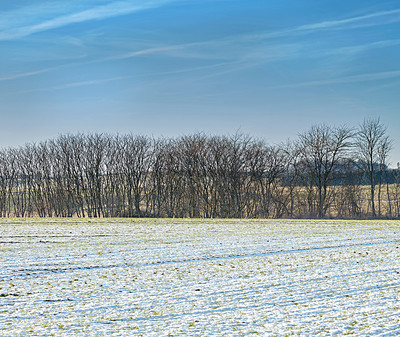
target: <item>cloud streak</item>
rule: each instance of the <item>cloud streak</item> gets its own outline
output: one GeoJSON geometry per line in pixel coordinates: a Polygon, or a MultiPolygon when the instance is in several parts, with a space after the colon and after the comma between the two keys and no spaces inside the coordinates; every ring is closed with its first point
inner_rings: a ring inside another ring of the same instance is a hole
{"type": "Polygon", "coordinates": [[[99,59],[95,60],[82,62],[66,64],[58,67],[47,68],[39,70],[21,73],[9,75],[4,76],[0,77],[0,81],[9,81],[39,75],[57,70],[62,68],[71,67],[79,65],[79,66],[87,64],[99,63],[108,61],[119,60],[127,59],[147,55],[161,53],[181,49],[185,48],[188,45],[175,45],[159,47],[150,48],[139,50],[124,54],[99,59]]]}
{"type": "Polygon", "coordinates": [[[322,31],[333,30],[352,29],[369,26],[376,26],[389,24],[399,22],[400,20],[400,9],[396,9],[392,10],[387,10],[353,17],[339,20],[329,20],[303,25],[281,30],[261,33],[247,36],[248,39],[260,40],[277,38],[295,36],[301,34],[309,34],[322,31]]]}
{"type": "MultiPolygon", "coordinates": [[[[310,31],[321,30],[346,26],[355,23],[365,22],[371,19],[386,17],[390,16],[397,21],[400,21],[400,9],[396,9],[394,10],[381,11],[365,15],[339,20],[335,20],[325,21],[317,23],[307,25],[303,25],[298,27],[293,30],[297,31],[310,31]]],[[[375,25],[386,24],[394,21],[383,21],[381,22],[370,22],[369,25],[375,25]]]]}
{"type": "Polygon", "coordinates": [[[132,58],[140,56],[159,53],[173,51],[173,50],[182,49],[186,47],[188,45],[182,44],[184,45],[175,45],[159,47],[149,48],[144,49],[135,51],[125,54],[107,58],[105,58],[97,61],[119,60],[132,58]]]}
{"type": "Polygon", "coordinates": [[[271,87],[276,89],[281,88],[290,88],[303,87],[318,86],[334,84],[342,84],[363,82],[367,82],[374,81],[383,80],[400,77],[400,70],[394,70],[396,71],[381,72],[364,74],[348,76],[333,79],[312,81],[283,85],[271,87]]]}
{"type": "Polygon", "coordinates": [[[57,69],[59,69],[59,67],[54,67],[52,68],[48,68],[40,70],[22,73],[12,75],[1,77],[0,76],[0,81],[8,81],[23,78],[37,75],[53,71],[57,69]]]}
{"type": "Polygon", "coordinates": [[[8,94],[10,95],[27,93],[40,92],[45,92],[49,91],[62,90],[71,88],[89,86],[103,84],[105,83],[119,81],[131,78],[131,76],[119,76],[121,77],[106,78],[108,79],[92,80],[84,81],[68,83],[63,85],[49,87],[33,89],[28,90],[16,91],[8,94]]]}
{"type": "MultiPolygon", "coordinates": [[[[160,7],[177,0],[154,0],[152,1],[115,1],[108,4],[99,6],[73,13],[58,16],[52,19],[44,20],[40,20],[40,10],[37,14],[39,23],[14,27],[4,27],[2,32],[0,30],[0,40],[12,40],[28,36],[33,34],[58,28],[73,24],[96,20],[100,20],[118,16],[125,15],[144,10],[160,7]]],[[[18,16],[18,13],[13,14],[18,16]]]]}
{"type": "MultiPolygon", "coordinates": [[[[174,57],[188,57],[208,59],[218,59],[218,67],[222,64],[230,68],[204,76],[204,78],[211,78],[273,61],[279,61],[303,55],[307,57],[316,57],[334,55],[349,55],[363,52],[374,49],[398,45],[400,40],[377,41],[372,43],[326,50],[314,50],[308,46],[304,46],[304,42],[288,44],[271,44],[274,38],[294,36],[300,34],[306,34],[334,29],[354,28],[360,24],[377,25],[400,20],[400,9],[396,9],[367,14],[339,20],[330,20],[292,27],[285,30],[255,34],[238,35],[217,39],[179,44],[163,45],[154,45],[150,47],[108,57],[104,57],[77,63],[66,64],[63,67],[126,59],[157,54],[168,54],[174,57]],[[254,43],[260,40],[269,41],[267,45],[254,43]]],[[[8,34],[16,38],[30,35],[35,33],[86,21],[99,20],[120,15],[124,15],[143,10],[162,6],[178,0],[155,0],[146,2],[134,1],[118,1],[65,15],[58,15],[55,19],[45,20],[40,23],[9,30],[8,34]]],[[[47,68],[47,69],[0,77],[0,82],[38,75],[56,70],[57,68],[47,68]]],[[[314,85],[319,82],[308,82],[303,85],[314,85]]],[[[170,73],[179,73],[179,71],[173,71],[170,73]]],[[[210,69],[215,66],[211,64],[210,69]]]]}
{"type": "Polygon", "coordinates": [[[257,57],[264,62],[276,61],[287,59],[301,55],[307,55],[311,57],[316,57],[341,54],[348,55],[359,53],[374,49],[395,46],[400,44],[400,40],[391,40],[377,41],[365,44],[338,48],[325,51],[320,51],[310,52],[311,46],[304,46],[304,42],[300,42],[286,44],[282,43],[274,44],[265,46],[255,45],[255,41],[269,41],[279,38],[315,33],[322,31],[333,30],[353,29],[365,26],[382,25],[400,21],[400,9],[381,11],[365,15],[357,16],[340,20],[333,20],[323,21],[311,24],[297,26],[284,30],[254,34],[237,35],[223,38],[163,47],[158,47],[150,48],[115,57],[114,59],[123,59],[148,54],[178,51],[183,52],[175,56],[183,57],[194,54],[187,53],[188,50],[196,50],[199,52],[193,55],[199,58],[208,58],[207,55],[213,58],[223,58],[228,54],[230,60],[235,59],[241,63],[245,62],[247,58],[252,64],[257,57]],[[307,53],[303,52],[303,48],[307,48],[307,53]]]}
{"type": "Polygon", "coordinates": [[[365,44],[360,45],[356,45],[334,49],[329,53],[331,54],[338,55],[343,54],[348,55],[360,53],[375,49],[391,47],[400,45],[400,39],[395,39],[393,40],[387,40],[377,41],[365,44]]]}

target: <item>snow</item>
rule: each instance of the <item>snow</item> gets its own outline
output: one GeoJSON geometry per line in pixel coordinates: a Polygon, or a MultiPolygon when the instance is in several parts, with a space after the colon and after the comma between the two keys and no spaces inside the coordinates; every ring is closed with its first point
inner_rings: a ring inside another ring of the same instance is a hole
{"type": "Polygon", "coordinates": [[[106,219],[1,219],[0,226],[0,336],[88,335],[191,336],[297,335],[312,336],[319,335],[400,336],[400,221],[236,220],[106,219]]]}

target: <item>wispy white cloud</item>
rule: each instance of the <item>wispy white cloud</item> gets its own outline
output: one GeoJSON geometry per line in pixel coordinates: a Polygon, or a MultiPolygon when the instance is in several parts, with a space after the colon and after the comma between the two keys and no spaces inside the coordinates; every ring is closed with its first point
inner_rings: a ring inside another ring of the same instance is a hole
{"type": "Polygon", "coordinates": [[[48,68],[35,71],[21,73],[0,77],[0,81],[8,81],[23,78],[37,75],[53,71],[57,69],[58,69],[58,67],[54,67],[52,68],[48,68]]]}
{"type": "MultiPolygon", "coordinates": [[[[229,51],[229,61],[213,63],[208,65],[147,74],[150,76],[156,75],[157,76],[177,74],[201,70],[220,68],[220,71],[204,75],[200,79],[204,79],[221,76],[232,72],[245,70],[245,69],[267,63],[298,57],[302,55],[309,58],[333,55],[350,55],[367,51],[372,49],[388,47],[400,44],[400,40],[386,40],[384,41],[378,41],[366,44],[323,50],[318,49],[305,53],[304,49],[311,50],[310,46],[305,46],[301,44],[275,44],[264,46],[259,46],[248,48],[240,48],[241,42],[236,40],[235,47],[229,51]]],[[[42,74],[63,68],[110,61],[126,59],[157,54],[169,54],[175,57],[195,57],[206,59],[210,58],[221,59],[226,53],[226,48],[232,48],[232,46],[224,40],[211,40],[199,42],[146,48],[113,56],[82,62],[75,62],[56,67],[16,74],[8,75],[0,77],[0,81],[5,81],[18,79],[42,74]],[[189,50],[197,50],[199,53],[190,53],[189,50]],[[175,51],[175,55],[170,53],[175,51]],[[209,57],[204,55],[209,53],[209,57]]]]}
{"type": "MultiPolygon", "coordinates": [[[[155,0],[141,1],[137,0],[115,1],[106,2],[105,4],[98,5],[99,1],[93,1],[85,2],[89,8],[85,8],[81,1],[74,1],[70,0],[69,4],[65,4],[60,8],[59,4],[55,5],[51,3],[31,5],[8,13],[0,13],[0,40],[9,40],[24,37],[37,33],[77,23],[95,20],[99,20],[117,16],[129,14],[148,9],[160,7],[179,0],[155,0]]],[[[365,26],[382,25],[400,21],[400,9],[393,9],[337,20],[329,20],[303,25],[282,30],[275,31],[243,36],[243,38],[250,39],[259,39],[276,38],[289,35],[309,33],[323,30],[336,29],[350,29],[365,26]]]]}
{"type": "Polygon", "coordinates": [[[399,69],[394,71],[381,72],[347,76],[338,78],[323,80],[310,81],[285,85],[275,86],[272,88],[292,88],[299,87],[320,86],[334,84],[343,84],[350,83],[367,82],[374,81],[383,80],[400,77],[400,73],[399,69]]]}
{"type": "Polygon", "coordinates": [[[395,9],[393,10],[381,11],[365,15],[357,16],[345,19],[337,20],[329,20],[311,24],[299,26],[294,29],[294,31],[309,31],[329,29],[334,28],[347,26],[350,29],[352,24],[357,23],[357,24],[362,23],[370,25],[380,25],[394,22],[392,21],[387,21],[387,18],[390,17],[396,21],[400,21],[400,9],[395,9]],[[382,21],[371,21],[371,19],[379,19],[382,18],[386,19],[382,21]]]}
{"type": "Polygon", "coordinates": [[[321,31],[343,29],[352,29],[357,28],[361,25],[382,25],[400,21],[400,8],[395,10],[381,11],[365,15],[357,16],[340,20],[331,20],[318,22],[311,24],[297,26],[283,30],[268,32],[230,36],[224,38],[167,46],[150,48],[115,57],[115,59],[120,59],[155,53],[175,52],[174,56],[180,57],[207,58],[234,60],[240,60],[243,64],[246,60],[251,63],[256,64],[255,60],[259,59],[265,62],[277,61],[300,56],[315,57],[338,54],[347,55],[359,53],[379,48],[394,46],[400,44],[400,40],[392,40],[376,41],[369,43],[359,45],[340,47],[329,46],[329,48],[319,48],[314,45],[307,45],[304,41],[300,41],[293,43],[273,43],[275,38],[290,37],[305,34],[315,33],[321,31]]]}
{"type": "MultiPolygon", "coordinates": [[[[383,25],[400,21],[400,9],[381,11],[359,16],[338,20],[331,20],[318,22],[311,24],[297,26],[283,30],[244,35],[229,37],[219,40],[214,40],[202,43],[204,46],[211,45],[213,49],[204,48],[202,52],[210,52],[215,56],[226,54],[238,62],[232,62],[231,67],[220,72],[207,75],[203,78],[208,78],[215,77],[229,73],[272,62],[286,60],[300,57],[305,58],[317,58],[331,56],[343,56],[348,57],[363,53],[375,49],[396,46],[400,44],[400,40],[397,39],[376,41],[368,43],[356,45],[351,45],[342,47],[336,44],[332,45],[325,45],[321,43],[318,45],[309,43],[302,40],[292,43],[283,43],[277,38],[294,37],[301,35],[314,33],[331,30],[353,29],[365,26],[383,25]],[[279,42],[274,43],[275,39],[279,42]],[[228,49],[229,53],[225,53],[228,49]]],[[[391,77],[396,73],[388,73],[372,76],[365,75],[364,80],[371,80],[380,76],[391,77]]],[[[362,77],[352,77],[346,79],[349,81],[361,81],[362,77]]]]}
{"type": "Polygon", "coordinates": [[[161,72],[153,73],[149,73],[145,75],[147,76],[153,76],[170,75],[174,75],[192,72],[200,72],[205,70],[209,70],[213,69],[220,68],[236,64],[236,62],[224,62],[220,63],[217,63],[209,65],[195,67],[179,69],[177,70],[161,72]]]}
{"type": "Polygon", "coordinates": [[[97,59],[88,61],[68,63],[64,65],[56,67],[42,69],[34,71],[19,73],[15,74],[7,75],[0,77],[0,81],[8,81],[13,80],[39,75],[57,70],[63,68],[86,65],[89,64],[98,63],[115,60],[119,60],[137,57],[147,55],[165,52],[180,49],[185,47],[185,45],[174,45],[168,46],[158,47],[143,49],[127,53],[104,58],[97,59]]]}
{"type": "Polygon", "coordinates": [[[96,85],[112,82],[124,80],[131,78],[131,76],[120,76],[118,77],[114,77],[105,79],[93,80],[74,82],[61,85],[57,86],[46,87],[42,88],[38,88],[26,90],[17,91],[9,93],[9,95],[28,93],[39,92],[43,92],[61,90],[78,87],[80,87],[96,85]]]}
{"type": "Polygon", "coordinates": [[[184,44],[180,45],[174,45],[158,47],[142,49],[141,50],[133,51],[128,53],[102,59],[98,60],[99,61],[116,60],[132,58],[145,55],[161,53],[184,48],[188,46],[184,44]]]}
{"type": "Polygon", "coordinates": [[[396,39],[392,40],[388,40],[376,41],[369,43],[358,45],[343,47],[332,49],[327,53],[331,54],[342,54],[349,55],[361,53],[376,49],[396,46],[400,44],[400,39],[396,39]]]}
{"type": "Polygon", "coordinates": [[[353,29],[368,26],[377,26],[400,22],[400,9],[394,9],[392,10],[380,11],[364,15],[356,16],[344,19],[336,20],[327,20],[309,24],[301,25],[286,29],[266,32],[243,36],[243,38],[246,38],[250,40],[260,40],[277,38],[301,35],[302,34],[308,34],[317,32],[330,30],[353,29]]]}
{"type": "MultiPolygon", "coordinates": [[[[6,24],[0,22],[0,40],[10,40],[25,37],[36,33],[50,30],[77,23],[89,21],[98,20],[129,14],[148,9],[160,7],[177,0],[150,0],[148,1],[113,1],[104,5],[101,5],[71,13],[65,13],[50,19],[43,19],[41,10],[36,11],[32,14],[36,17],[36,23],[32,23],[33,19],[30,17],[27,18],[30,24],[24,26],[24,22],[18,17],[21,14],[14,10],[13,15],[7,17],[7,21],[6,24]],[[17,16],[16,24],[12,24],[12,16],[17,16]]],[[[69,12],[72,9],[68,8],[69,12]]]]}
{"type": "MultiPolygon", "coordinates": [[[[328,48],[308,45],[303,41],[292,43],[274,43],[275,38],[335,29],[354,28],[356,24],[384,24],[388,21],[400,20],[400,9],[384,11],[338,20],[323,21],[294,27],[284,30],[254,34],[237,35],[224,38],[178,44],[163,44],[155,41],[153,46],[111,56],[98,58],[77,63],[66,64],[64,67],[132,58],[159,54],[185,58],[214,59],[217,65],[223,64],[221,71],[208,74],[204,78],[214,77],[241,70],[267,63],[298,57],[317,57],[333,55],[350,55],[378,48],[388,47],[400,44],[400,40],[377,41],[360,45],[328,48]]],[[[8,30],[8,33],[15,37],[27,36],[36,32],[43,31],[75,23],[91,20],[99,20],[109,17],[127,14],[146,9],[162,6],[178,0],[155,0],[151,1],[117,1],[95,6],[89,9],[77,11],[72,14],[60,15],[55,18],[43,21],[39,23],[8,30]]],[[[37,75],[55,70],[55,67],[41,70],[0,77],[0,81],[10,80],[37,75]]],[[[179,73],[174,70],[170,73],[179,73]]],[[[215,65],[209,65],[211,69],[215,65]]]]}

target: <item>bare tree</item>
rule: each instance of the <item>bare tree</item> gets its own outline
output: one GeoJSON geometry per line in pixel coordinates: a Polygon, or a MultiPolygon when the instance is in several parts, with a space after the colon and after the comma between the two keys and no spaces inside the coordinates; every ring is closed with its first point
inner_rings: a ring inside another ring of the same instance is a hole
{"type": "Polygon", "coordinates": [[[394,213],[395,217],[399,218],[400,216],[400,163],[397,163],[397,169],[394,170],[394,184],[393,189],[394,189],[393,193],[394,209],[394,213]]]}
{"type": "Polygon", "coordinates": [[[285,162],[286,158],[282,149],[278,147],[269,146],[261,141],[250,143],[247,151],[246,162],[248,166],[248,172],[252,182],[245,194],[254,198],[252,205],[256,209],[251,213],[253,217],[270,217],[273,211],[275,211],[275,215],[282,214],[284,203],[283,197],[284,189],[280,190],[279,185],[281,183],[280,179],[285,171],[285,162]]]}
{"type": "Polygon", "coordinates": [[[151,157],[152,153],[151,142],[149,138],[142,136],[125,135],[120,140],[122,153],[121,154],[121,167],[124,180],[125,192],[127,200],[127,205],[128,209],[127,214],[129,217],[136,216],[141,216],[142,212],[141,213],[140,205],[145,196],[145,187],[151,164],[151,157]]]}
{"type": "Polygon", "coordinates": [[[389,154],[392,148],[393,141],[388,136],[384,136],[381,141],[379,145],[378,151],[379,165],[379,170],[378,193],[378,215],[380,216],[382,215],[381,204],[381,193],[382,185],[384,178],[386,181],[387,203],[388,208],[387,210],[387,214],[390,218],[392,214],[391,205],[390,192],[388,178],[388,168],[387,164],[389,154]]]}
{"type": "MultiPolygon", "coordinates": [[[[366,119],[360,126],[357,136],[357,146],[358,150],[357,152],[364,166],[364,170],[367,176],[370,187],[370,202],[372,210],[372,216],[376,218],[375,195],[375,187],[377,183],[377,172],[381,170],[380,163],[384,163],[386,160],[391,147],[391,141],[386,132],[386,127],[381,123],[379,118],[374,119],[366,119]]],[[[380,208],[380,191],[379,194],[379,198],[378,202],[380,208]]]]}
{"type": "Polygon", "coordinates": [[[317,216],[320,218],[324,217],[328,208],[329,204],[328,186],[331,180],[336,164],[346,156],[346,152],[351,146],[350,140],[353,134],[351,129],[344,127],[331,128],[325,125],[312,126],[310,130],[300,135],[298,145],[305,165],[310,175],[310,179],[311,183],[315,183],[317,190],[317,198],[316,202],[317,210],[317,216]]]}
{"type": "Polygon", "coordinates": [[[362,205],[362,177],[366,172],[371,188],[371,198],[368,203],[374,215],[399,216],[400,202],[399,169],[388,174],[388,155],[393,143],[378,120],[364,121],[356,138],[355,154],[350,153],[353,131],[347,128],[318,125],[300,135],[297,141],[279,146],[273,146],[245,135],[237,134],[230,136],[208,136],[201,133],[173,139],[151,139],[145,136],[93,134],[60,135],[56,139],[20,147],[0,150],[0,216],[57,216],[100,217],[123,216],[192,217],[223,217],[252,218],[317,216],[360,217],[366,213],[362,205]],[[388,204],[383,202],[385,182],[388,204]],[[356,166],[361,162],[362,171],[356,166]],[[390,180],[396,183],[389,187],[390,180]]]}

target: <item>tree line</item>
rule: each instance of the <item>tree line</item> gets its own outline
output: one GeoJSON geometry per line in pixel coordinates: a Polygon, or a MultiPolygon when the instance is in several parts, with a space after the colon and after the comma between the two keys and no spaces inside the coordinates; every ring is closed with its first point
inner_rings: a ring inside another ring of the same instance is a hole
{"type": "Polygon", "coordinates": [[[0,216],[5,217],[25,217],[30,216],[51,217],[180,217],[229,218],[350,218],[377,217],[400,218],[400,168],[389,170],[387,161],[393,143],[379,119],[365,120],[358,129],[315,125],[292,141],[277,145],[271,145],[262,140],[239,134],[228,136],[212,136],[201,133],[174,138],[155,138],[130,134],[126,135],[91,134],[61,135],[55,139],[16,148],[8,148],[0,151],[0,216]]]}

